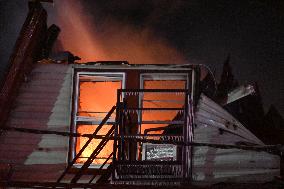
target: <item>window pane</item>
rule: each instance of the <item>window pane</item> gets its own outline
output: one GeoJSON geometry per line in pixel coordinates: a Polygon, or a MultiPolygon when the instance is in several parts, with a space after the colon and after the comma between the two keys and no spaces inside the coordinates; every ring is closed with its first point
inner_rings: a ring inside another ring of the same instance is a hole
{"type": "MultiPolygon", "coordinates": [[[[100,73],[96,74],[83,74],[79,75],[78,107],[76,115],[76,126],[77,124],[76,132],[83,134],[92,134],[96,129],[106,115],[116,103],[117,99],[117,89],[122,89],[122,82],[123,78],[122,74],[105,74],[100,73]]],[[[93,162],[93,165],[103,164],[104,162],[113,151],[113,141],[108,141],[96,158],[93,162]]],[[[79,158],[76,163],[84,163],[97,147],[101,141],[101,139],[93,139],[91,143],[87,147],[79,158]]],[[[105,135],[109,130],[112,126],[112,123],[115,119],[115,111],[108,120],[106,124],[99,130],[98,135],[105,135]]],[[[77,154],[80,151],[89,138],[81,137],[76,139],[74,152],[77,154]]],[[[112,161],[109,159],[108,164],[112,161]]]]}
{"type": "MultiPolygon", "coordinates": [[[[184,108],[185,95],[182,93],[165,93],[149,92],[145,92],[143,96],[143,100],[142,104],[143,108],[184,108]]],[[[145,80],[143,84],[144,84],[144,89],[186,89],[186,80],[145,80]]],[[[171,111],[164,110],[160,111],[146,111],[142,112],[142,121],[164,121],[181,120],[182,118],[177,115],[181,113],[175,110],[171,111]]],[[[161,127],[168,126],[165,124],[141,124],[141,133],[144,133],[145,129],[161,127]]],[[[162,131],[157,131],[154,133],[162,133],[162,131]]]]}
{"type": "MultiPolygon", "coordinates": [[[[79,115],[91,116],[99,119],[103,119],[107,113],[112,107],[116,105],[117,95],[117,89],[121,89],[121,81],[108,81],[106,82],[81,82],[80,85],[79,106],[79,115]]],[[[116,117],[113,113],[112,118],[116,117]]]]}
{"type": "MultiPolygon", "coordinates": [[[[112,153],[113,149],[113,141],[108,141],[106,145],[98,155],[98,158],[94,160],[93,164],[102,164],[108,156],[112,153]]],[[[84,151],[81,156],[82,157],[78,159],[76,163],[84,163],[98,145],[101,141],[101,139],[93,139],[92,141],[84,151]]],[[[77,132],[81,134],[92,134],[98,126],[99,125],[81,125],[77,127],[77,132]]],[[[87,142],[88,138],[84,137],[81,137],[77,139],[76,146],[76,155],[86,142],[87,142]]],[[[111,126],[104,126],[98,133],[98,135],[103,135],[107,133],[109,131],[110,127],[111,126]]]]}

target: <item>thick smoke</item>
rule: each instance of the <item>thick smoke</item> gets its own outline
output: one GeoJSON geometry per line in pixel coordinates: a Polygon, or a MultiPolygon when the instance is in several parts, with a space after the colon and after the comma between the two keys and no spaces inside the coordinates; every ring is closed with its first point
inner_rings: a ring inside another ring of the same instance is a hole
{"type": "Polygon", "coordinates": [[[58,1],[55,1],[55,7],[57,11],[56,21],[61,29],[60,39],[62,43],[64,50],[67,50],[82,58],[82,62],[105,60],[126,60],[133,64],[143,64],[166,63],[186,63],[185,59],[182,54],[172,47],[164,40],[158,36],[155,36],[151,30],[147,27],[141,28],[136,28],[128,24],[123,23],[113,19],[101,19],[105,21],[100,24],[99,28],[96,28],[96,23],[88,14],[79,1],[71,0],[62,0],[58,1]]]}

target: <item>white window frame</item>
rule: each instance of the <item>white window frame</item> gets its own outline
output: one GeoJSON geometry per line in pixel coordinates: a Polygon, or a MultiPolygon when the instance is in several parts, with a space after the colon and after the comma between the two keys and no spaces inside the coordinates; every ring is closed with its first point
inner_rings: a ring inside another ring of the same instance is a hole
{"type": "MultiPolygon", "coordinates": [[[[106,76],[106,78],[109,76],[120,77],[122,82],[122,89],[125,89],[125,85],[126,73],[124,72],[101,72],[89,71],[86,71],[82,72],[78,72],[76,73],[75,88],[75,96],[73,104],[74,102],[73,122],[73,126],[72,131],[73,133],[77,133],[77,125],[78,117],[80,116],[77,116],[78,110],[79,90],[80,78],[81,75],[100,76],[106,76]]],[[[76,155],[76,138],[72,138],[72,141],[70,146],[71,154],[71,158],[74,159],[76,155]]],[[[93,165],[93,164],[89,167],[92,168],[98,168],[102,165],[100,164],[99,164],[93,165]]],[[[84,164],[80,163],[77,163],[73,165],[78,168],[80,167],[84,164]]],[[[101,123],[99,122],[93,121],[94,125],[97,124],[101,123]]],[[[105,164],[104,169],[108,167],[108,164],[105,164]]],[[[124,96],[124,94],[123,93],[122,96],[122,100],[124,96]]]]}

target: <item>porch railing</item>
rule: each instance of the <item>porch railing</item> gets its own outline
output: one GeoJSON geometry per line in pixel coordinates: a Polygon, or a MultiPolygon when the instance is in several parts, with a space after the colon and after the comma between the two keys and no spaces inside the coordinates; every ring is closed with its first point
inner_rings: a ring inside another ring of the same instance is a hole
{"type": "Polygon", "coordinates": [[[112,179],[115,181],[135,181],[139,180],[158,181],[190,181],[192,164],[191,158],[192,154],[192,147],[188,146],[167,144],[158,144],[137,142],[135,139],[143,139],[151,141],[164,141],[183,142],[185,143],[192,142],[192,109],[190,93],[188,90],[180,89],[119,89],[117,96],[117,122],[114,134],[113,172],[112,179]],[[157,112],[171,112],[172,120],[143,119],[143,114],[157,114],[157,112]],[[149,105],[149,99],[147,99],[148,106],[144,101],[148,93],[152,97],[162,97],[162,99],[152,99],[159,104],[149,105]],[[130,104],[126,102],[129,97],[133,99],[133,95],[137,102],[130,104]],[[136,125],[137,134],[128,132],[136,125]],[[149,125],[154,128],[142,128],[144,125],[149,125]],[[178,105],[171,105],[176,101],[182,102],[178,105]],[[173,99],[173,95],[180,96],[176,99],[173,99]],[[136,117],[136,121],[132,119],[136,117]],[[173,131],[178,130],[177,133],[173,131]]]}
{"type": "MultiPolygon", "coordinates": [[[[84,171],[90,166],[93,161],[97,156],[106,144],[110,139],[110,136],[112,136],[114,131],[114,126],[112,126],[109,130],[108,132],[100,142],[89,157],[88,157],[87,161],[83,164],[79,170],[74,176],[71,181],[71,183],[77,183],[77,182],[81,177],[82,176],[84,171]]],[[[69,162],[66,168],[61,175],[57,180],[57,183],[60,183],[65,176],[70,170],[81,156],[87,147],[90,145],[94,138],[89,138],[87,141],[76,155],[72,160],[73,161],[69,162]]],[[[95,130],[92,135],[95,136],[98,134],[98,133],[109,119],[116,109],[116,106],[113,106],[95,130]]],[[[89,181],[91,182],[95,179],[93,178],[89,181]]],[[[108,159],[104,162],[105,165],[108,159]]],[[[102,170],[103,167],[102,167],[98,170],[102,170]]]]}

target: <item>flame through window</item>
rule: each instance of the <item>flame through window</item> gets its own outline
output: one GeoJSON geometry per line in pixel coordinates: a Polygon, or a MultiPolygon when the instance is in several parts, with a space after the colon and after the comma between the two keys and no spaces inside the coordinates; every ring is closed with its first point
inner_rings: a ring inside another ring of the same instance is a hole
{"type": "MultiPolygon", "coordinates": [[[[77,86],[77,94],[75,122],[76,128],[75,132],[83,134],[92,134],[96,129],[108,112],[116,103],[117,99],[116,100],[117,89],[122,89],[124,86],[124,74],[120,73],[78,73],[77,86]]],[[[93,162],[93,166],[102,164],[113,151],[113,141],[108,141],[105,146],[98,155],[93,162]]],[[[85,162],[101,141],[102,140],[97,139],[93,139],[92,141],[84,151],[76,163],[81,164],[85,162]]],[[[82,137],[75,139],[73,147],[73,155],[75,156],[80,150],[84,145],[88,139],[82,137]]],[[[109,130],[113,124],[115,119],[115,111],[110,117],[105,125],[99,130],[98,135],[105,135],[109,130]]],[[[108,164],[112,161],[109,159],[108,164]]]]}

